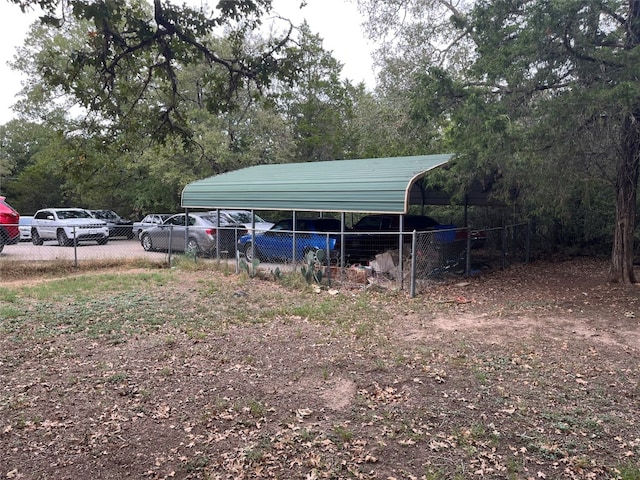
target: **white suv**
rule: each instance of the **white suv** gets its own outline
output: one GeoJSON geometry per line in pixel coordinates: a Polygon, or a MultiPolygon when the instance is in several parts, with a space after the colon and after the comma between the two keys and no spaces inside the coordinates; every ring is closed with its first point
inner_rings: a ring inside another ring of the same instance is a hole
{"type": "Polygon", "coordinates": [[[86,210],[78,208],[48,208],[37,211],[33,217],[31,228],[32,240],[33,245],[42,245],[44,240],[57,240],[60,246],[69,246],[81,241],[97,241],[98,244],[103,245],[107,243],[109,238],[109,231],[106,222],[93,218],[86,210]]]}

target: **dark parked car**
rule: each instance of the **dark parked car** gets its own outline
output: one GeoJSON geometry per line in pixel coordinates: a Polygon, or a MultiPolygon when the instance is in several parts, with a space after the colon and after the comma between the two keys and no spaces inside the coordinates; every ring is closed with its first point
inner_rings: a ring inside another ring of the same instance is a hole
{"type": "Polygon", "coordinates": [[[18,243],[20,239],[19,222],[20,217],[18,212],[6,202],[5,197],[0,196],[0,253],[3,250],[5,245],[10,245],[18,243]]]}
{"type": "MultiPolygon", "coordinates": [[[[382,214],[364,216],[352,227],[353,231],[362,233],[347,236],[345,241],[346,257],[353,263],[371,260],[378,254],[388,250],[398,250],[399,237],[393,233],[400,233],[400,215],[382,214]]],[[[403,215],[403,231],[408,232],[404,239],[405,246],[411,242],[410,232],[414,231],[421,232],[436,230],[442,230],[442,233],[435,234],[434,239],[438,243],[454,246],[461,251],[465,249],[468,230],[458,228],[454,225],[445,225],[428,216],[420,215],[403,215]]],[[[477,248],[483,243],[484,237],[476,232],[472,232],[472,248],[477,248]]]]}
{"type": "Polygon", "coordinates": [[[182,213],[171,216],[160,225],[143,230],[141,238],[141,243],[145,251],[161,250],[166,251],[191,252],[215,257],[218,244],[221,253],[231,255],[235,254],[236,243],[238,238],[247,232],[242,225],[230,224],[221,224],[219,229],[217,225],[217,220],[209,213],[192,213],[186,214],[182,213]]]}
{"type": "Polygon", "coordinates": [[[102,210],[87,210],[94,218],[102,220],[106,222],[109,229],[109,238],[120,237],[125,237],[130,239],[134,237],[133,228],[133,221],[120,217],[117,213],[112,210],[100,209],[102,210]]]}
{"type": "MultiPolygon", "coordinates": [[[[244,253],[247,260],[252,261],[254,257],[263,260],[278,260],[291,261],[294,257],[294,249],[293,244],[294,236],[293,219],[284,219],[279,221],[267,231],[258,232],[254,235],[248,234],[239,239],[239,250],[244,253]]],[[[309,251],[326,250],[328,244],[332,259],[339,257],[339,235],[326,235],[329,233],[341,231],[341,223],[339,219],[325,218],[297,218],[296,222],[295,243],[295,261],[302,260],[309,251]]]]}

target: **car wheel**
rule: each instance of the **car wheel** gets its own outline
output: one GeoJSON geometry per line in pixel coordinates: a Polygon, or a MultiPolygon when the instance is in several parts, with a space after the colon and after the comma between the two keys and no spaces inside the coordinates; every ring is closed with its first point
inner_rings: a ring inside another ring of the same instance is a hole
{"type": "Polygon", "coordinates": [[[185,250],[185,253],[191,253],[196,254],[196,255],[200,253],[200,248],[196,239],[192,237],[190,237],[187,242],[185,250]]]}
{"type": "Polygon", "coordinates": [[[43,245],[43,241],[41,237],[39,235],[37,230],[36,229],[32,229],[32,244],[38,246],[43,245]]]}
{"type": "Polygon", "coordinates": [[[154,249],[153,245],[152,240],[149,234],[143,234],[141,238],[141,244],[144,250],[147,251],[153,251],[154,249]]]}
{"type": "Polygon", "coordinates": [[[104,245],[108,243],[108,237],[103,237],[105,238],[98,239],[97,242],[100,245],[104,245]]]}
{"type": "Polygon", "coordinates": [[[253,242],[248,242],[245,244],[244,251],[245,259],[249,262],[253,262],[254,259],[260,259],[260,255],[258,251],[254,246],[253,242]]]}
{"type": "Polygon", "coordinates": [[[67,246],[71,245],[69,239],[63,229],[59,229],[57,232],[57,239],[59,246],[67,246]]]}
{"type": "Polygon", "coordinates": [[[3,251],[5,244],[6,243],[3,235],[0,234],[0,254],[3,251]]]}

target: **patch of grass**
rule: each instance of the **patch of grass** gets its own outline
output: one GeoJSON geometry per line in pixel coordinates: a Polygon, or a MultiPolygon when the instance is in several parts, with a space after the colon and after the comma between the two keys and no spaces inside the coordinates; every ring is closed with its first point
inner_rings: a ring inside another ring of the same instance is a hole
{"type": "Polygon", "coordinates": [[[0,327],[3,326],[1,322],[9,320],[18,318],[24,314],[23,310],[22,310],[17,307],[13,306],[6,306],[0,305],[0,327]]]}
{"type": "Polygon", "coordinates": [[[640,480],[640,466],[632,463],[627,464],[623,465],[618,468],[619,474],[619,480],[640,480]]]}
{"type": "Polygon", "coordinates": [[[99,293],[130,291],[145,286],[151,288],[165,286],[170,280],[170,274],[157,272],[157,273],[114,274],[92,275],[79,275],[43,283],[32,286],[20,287],[17,293],[19,296],[43,300],[59,299],[61,297],[84,298],[89,295],[99,293]]]}
{"type": "Polygon", "coordinates": [[[4,289],[0,289],[0,302],[13,303],[15,303],[19,297],[18,296],[15,290],[7,288],[2,288],[4,289]]]}
{"type": "Polygon", "coordinates": [[[47,279],[47,280],[86,272],[91,273],[108,270],[116,268],[122,271],[129,269],[163,269],[167,268],[166,262],[160,262],[143,258],[137,258],[135,259],[118,259],[84,260],[76,266],[73,261],[64,260],[60,260],[40,262],[30,262],[5,260],[3,259],[1,263],[2,275],[3,280],[16,280],[28,278],[47,279]]]}

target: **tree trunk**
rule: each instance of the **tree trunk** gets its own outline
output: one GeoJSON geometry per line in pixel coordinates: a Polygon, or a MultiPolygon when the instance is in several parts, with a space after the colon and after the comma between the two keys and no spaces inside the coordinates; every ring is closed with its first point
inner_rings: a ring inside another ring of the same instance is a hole
{"type": "Polygon", "coordinates": [[[633,267],[634,257],[634,239],[637,192],[639,175],[640,155],[640,108],[636,108],[626,116],[622,126],[622,145],[621,159],[617,168],[616,193],[616,219],[611,263],[609,275],[609,281],[617,283],[636,283],[633,267]]]}
{"type": "MultiPolygon", "coordinates": [[[[627,283],[636,283],[635,276],[633,269],[634,255],[634,240],[636,205],[639,172],[640,154],[640,106],[637,102],[625,116],[622,124],[621,137],[621,158],[617,168],[616,191],[616,220],[609,278],[610,282],[627,283]]],[[[640,43],[640,0],[629,0],[629,7],[627,25],[626,49],[635,49],[640,43]]]]}

